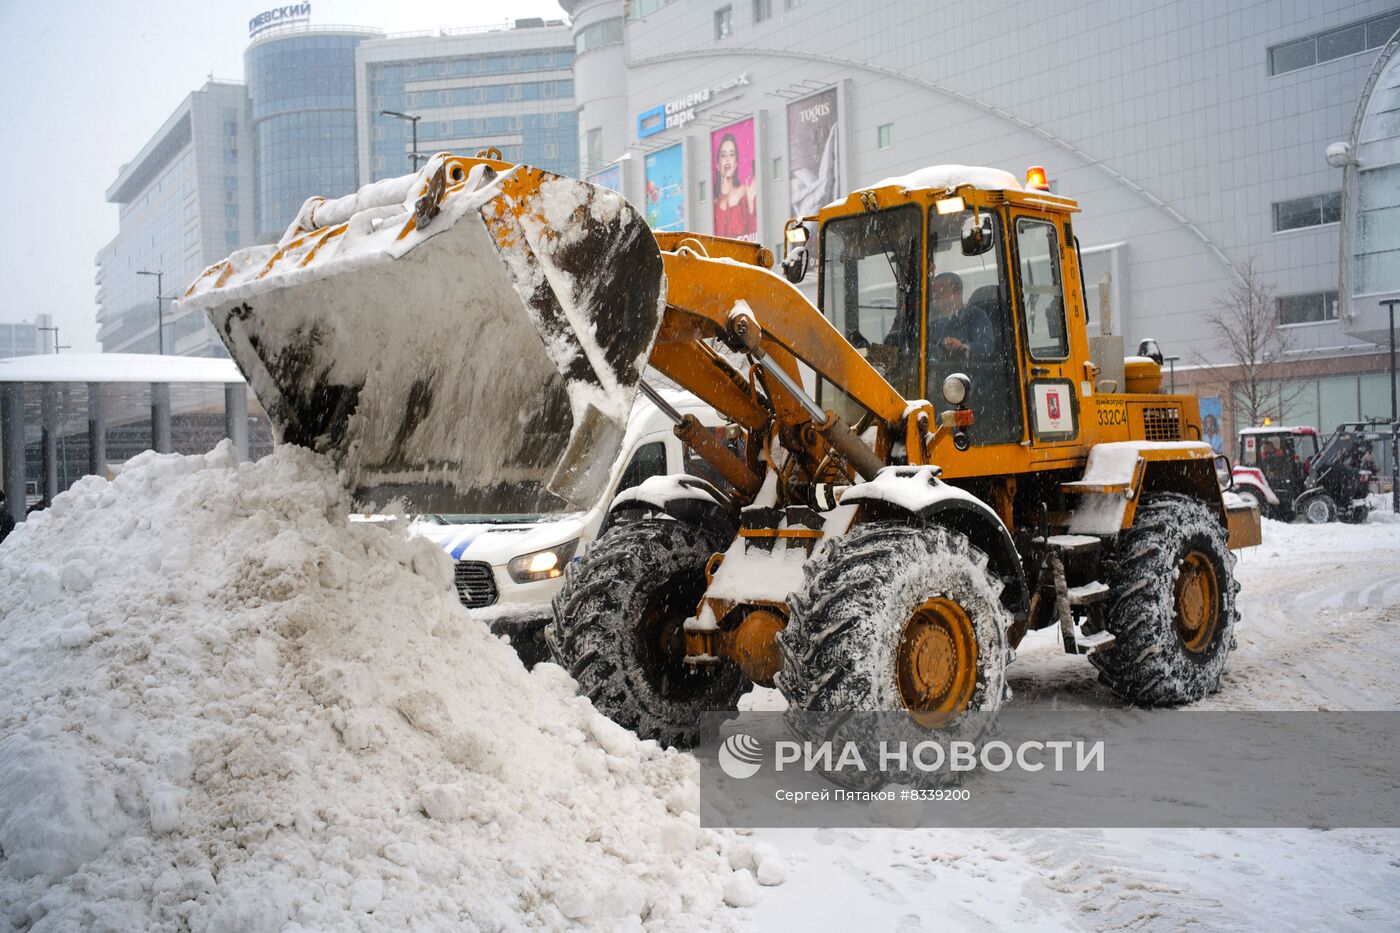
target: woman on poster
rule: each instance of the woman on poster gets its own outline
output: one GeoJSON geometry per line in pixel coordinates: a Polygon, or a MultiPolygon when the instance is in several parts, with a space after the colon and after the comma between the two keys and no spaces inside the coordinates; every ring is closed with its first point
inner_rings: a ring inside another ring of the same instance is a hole
{"type": "Polygon", "coordinates": [[[716,236],[753,240],[756,236],[756,187],[751,164],[748,182],[741,180],[739,174],[739,149],[736,137],[731,133],[725,133],[720,141],[715,160],[715,190],[714,227],[716,236]]]}

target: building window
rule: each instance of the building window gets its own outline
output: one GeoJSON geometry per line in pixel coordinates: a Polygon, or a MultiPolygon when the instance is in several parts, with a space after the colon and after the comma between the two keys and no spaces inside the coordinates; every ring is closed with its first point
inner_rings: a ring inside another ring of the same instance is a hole
{"type": "Polygon", "coordinates": [[[1393,11],[1359,22],[1296,39],[1270,48],[1268,52],[1269,75],[1278,75],[1383,46],[1400,27],[1400,11],[1393,11]]]}
{"type": "Polygon", "coordinates": [[[761,22],[766,20],[772,16],[772,0],[753,0],[753,17],[755,22],[761,22]]]}
{"type": "Polygon", "coordinates": [[[879,126],[877,130],[877,144],[879,149],[889,149],[893,144],[893,124],[885,124],[879,126]]]}
{"type": "Polygon", "coordinates": [[[801,6],[804,0],[785,0],[785,7],[790,10],[801,6]]]}
{"type": "Polygon", "coordinates": [[[728,37],[732,34],[732,6],[725,6],[715,11],[714,17],[715,35],[716,40],[722,40],[728,37]]]}
{"type": "Polygon", "coordinates": [[[577,54],[603,47],[622,43],[624,38],[624,21],[622,17],[615,17],[593,23],[583,28],[575,37],[575,49],[577,54]]]}
{"type": "Polygon", "coordinates": [[[773,180],[777,180],[781,179],[781,171],[782,161],[780,157],[773,157],[771,164],[771,177],[773,180]]]}
{"type": "Polygon", "coordinates": [[[698,181],[698,199],[701,203],[707,200],[707,190],[705,180],[698,181]]]}
{"type": "Polygon", "coordinates": [[[585,135],[585,171],[593,171],[602,165],[603,157],[603,144],[601,128],[589,128],[585,135]]]}
{"type": "Polygon", "coordinates": [[[1273,203],[1274,231],[1278,232],[1339,222],[1341,211],[1341,192],[1333,192],[1327,194],[1273,203]]]}
{"type": "Polygon", "coordinates": [[[626,18],[633,21],[644,18],[677,0],[631,0],[626,7],[626,18]]]}
{"type": "Polygon", "coordinates": [[[1280,296],[1277,300],[1279,323],[1283,325],[1293,325],[1335,320],[1338,294],[1335,290],[1294,295],[1280,296]]]}

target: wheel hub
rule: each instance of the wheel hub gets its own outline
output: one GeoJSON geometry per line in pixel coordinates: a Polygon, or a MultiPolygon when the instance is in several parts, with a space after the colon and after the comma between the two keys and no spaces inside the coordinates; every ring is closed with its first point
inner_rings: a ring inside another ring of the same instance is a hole
{"type": "Polygon", "coordinates": [[[1307,505],[1307,516],[1310,522],[1317,524],[1325,523],[1329,517],[1327,505],[1322,499],[1314,499],[1307,505]]]}
{"type": "Polygon", "coordinates": [[[1203,653],[1211,644],[1218,624],[1220,612],[1219,584],[1214,565],[1206,555],[1199,551],[1191,551],[1180,564],[1176,586],[1176,628],[1187,651],[1198,654],[1203,653]]]}
{"type": "Polygon", "coordinates": [[[973,623],[964,608],[949,597],[939,595],[917,607],[906,622],[897,653],[897,681],[904,706],[917,723],[928,728],[939,728],[969,706],[976,683],[977,647],[973,623]]]}

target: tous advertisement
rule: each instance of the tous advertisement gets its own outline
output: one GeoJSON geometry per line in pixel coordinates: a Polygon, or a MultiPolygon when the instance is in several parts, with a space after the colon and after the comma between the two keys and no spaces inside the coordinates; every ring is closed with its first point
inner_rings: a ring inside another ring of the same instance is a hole
{"type": "Polygon", "coordinates": [[[757,181],[755,147],[755,123],[753,117],[711,132],[714,234],[718,236],[757,241],[757,181]]]}
{"type": "Polygon", "coordinates": [[[787,108],[791,211],[794,217],[810,215],[837,198],[839,181],[838,168],[838,114],[837,91],[835,87],[791,103],[787,108]]]}
{"type": "Polygon", "coordinates": [[[654,231],[676,231],[685,228],[682,146],[678,144],[645,155],[645,211],[647,222],[654,231]]]}

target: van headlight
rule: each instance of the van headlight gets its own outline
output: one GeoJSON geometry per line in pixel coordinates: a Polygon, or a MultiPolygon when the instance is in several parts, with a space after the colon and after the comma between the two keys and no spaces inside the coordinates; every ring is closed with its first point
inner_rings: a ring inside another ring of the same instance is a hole
{"type": "Polygon", "coordinates": [[[579,543],[579,538],[551,548],[515,557],[507,565],[507,570],[511,578],[517,583],[525,583],[561,577],[565,567],[573,557],[579,543]]]}

